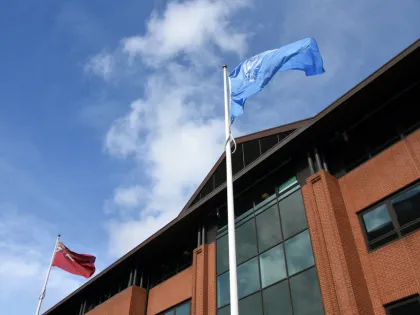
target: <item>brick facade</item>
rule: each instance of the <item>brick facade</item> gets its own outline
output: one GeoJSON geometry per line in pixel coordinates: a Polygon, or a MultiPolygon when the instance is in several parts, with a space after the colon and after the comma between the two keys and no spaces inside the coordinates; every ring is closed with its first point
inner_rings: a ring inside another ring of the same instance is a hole
{"type": "Polygon", "coordinates": [[[308,179],[302,190],[319,278],[326,314],[371,314],[380,315],[386,314],[383,305],[420,292],[420,266],[418,262],[420,258],[420,235],[419,231],[371,252],[368,251],[357,213],[414,182],[420,178],[420,131],[417,131],[338,180],[325,171],[319,172],[308,179]]]}
{"type": "Polygon", "coordinates": [[[86,315],[145,315],[146,299],[146,290],[142,288],[132,286],[117,294],[103,303],[99,305],[92,310],[86,313],[86,315]]]}
{"type": "MultiPolygon", "coordinates": [[[[402,140],[348,174],[338,179],[325,171],[321,171],[307,179],[307,183],[302,188],[303,195],[324,307],[326,315],[357,315],[385,315],[384,305],[416,293],[420,293],[420,232],[418,231],[371,252],[367,248],[358,216],[360,211],[420,179],[420,130],[407,138],[402,140]]],[[[171,278],[151,289],[148,296],[147,315],[155,315],[187,300],[191,299],[191,315],[216,315],[216,246],[213,242],[194,249],[192,266],[171,278]]],[[[146,290],[131,286],[86,314],[93,315],[99,314],[104,315],[144,315],[146,303],[146,290]]]]}
{"type": "Polygon", "coordinates": [[[148,304],[147,311],[147,315],[154,315],[172,307],[185,301],[192,298],[192,287],[193,271],[195,267],[193,264],[193,266],[172,277],[171,278],[152,288],[149,292],[148,304]]]}
{"type": "Polygon", "coordinates": [[[192,308],[191,315],[205,315],[216,314],[216,268],[215,243],[211,243],[213,244],[201,246],[194,251],[193,266],[193,281],[192,308]]]}

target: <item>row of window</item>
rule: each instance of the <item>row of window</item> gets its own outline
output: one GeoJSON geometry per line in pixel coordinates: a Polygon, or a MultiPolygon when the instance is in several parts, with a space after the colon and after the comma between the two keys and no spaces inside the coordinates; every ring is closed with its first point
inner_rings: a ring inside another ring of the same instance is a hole
{"type": "MultiPolygon", "coordinates": [[[[307,228],[306,216],[302,198],[299,186],[295,186],[280,196],[274,195],[255,208],[255,211],[243,218],[239,218],[238,226],[236,230],[236,247],[237,263],[240,264],[262,252],[267,250],[283,241],[288,239],[307,228]]],[[[217,274],[225,272],[228,268],[228,243],[227,234],[223,233],[217,242],[217,274]]]]}
{"type": "MultiPolygon", "coordinates": [[[[299,185],[295,179],[276,189],[276,194],[269,196],[249,211],[237,218],[236,231],[236,245],[239,309],[241,315],[263,315],[278,314],[280,309],[283,314],[297,315],[304,314],[324,314],[314,261],[303,201],[299,185]]],[[[218,315],[229,315],[230,309],[228,258],[228,241],[226,232],[221,232],[218,237],[216,250],[217,290],[217,297],[218,315]]]]}
{"type": "MultiPolygon", "coordinates": [[[[303,314],[320,315],[324,313],[315,266],[294,276],[289,279],[282,281],[263,290],[239,300],[239,313],[242,315],[276,315],[280,314],[284,315],[303,314]]],[[[230,304],[218,309],[217,315],[230,315],[230,304]]]]}
{"type": "Polygon", "coordinates": [[[189,301],[185,302],[161,313],[158,315],[190,315],[191,311],[191,303],[192,302],[189,301]]]}
{"type": "MultiPolygon", "coordinates": [[[[281,189],[236,219],[236,237],[239,310],[241,315],[273,315],[278,313],[294,315],[305,314],[324,314],[314,261],[301,191],[296,181],[292,181],[285,189],[281,189]]],[[[420,228],[420,185],[415,185],[390,197],[374,207],[359,214],[369,249],[374,249],[420,228]]],[[[226,229],[220,229],[217,241],[217,315],[226,315],[230,313],[228,254],[228,241],[226,229]]],[[[389,315],[412,314],[412,310],[420,309],[420,301],[418,296],[385,307],[389,315]]],[[[190,314],[190,302],[186,302],[161,314],[170,315],[183,315],[190,314]]]]}
{"type": "Polygon", "coordinates": [[[398,239],[411,232],[420,228],[420,185],[416,184],[395,195],[388,198],[372,208],[361,213],[360,217],[367,242],[368,248],[372,250],[382,246],[389,242],[398,239]]]}
{"type": "MultiPolygon", "coordinates": [[[[288,277],[292,276],[304,270],[313,266],[314,262],[308,230],[305,231],[290,239],[283,244],[280,244],[238,266],[237,270],[238,284],[238,295],[240,299],[262,288],[265,288],[288,277]]],[[[223,306],[229,302],[229,271],[218,276],[217,282],[218,288],[217,301],[219,307],[223,306]]]]}

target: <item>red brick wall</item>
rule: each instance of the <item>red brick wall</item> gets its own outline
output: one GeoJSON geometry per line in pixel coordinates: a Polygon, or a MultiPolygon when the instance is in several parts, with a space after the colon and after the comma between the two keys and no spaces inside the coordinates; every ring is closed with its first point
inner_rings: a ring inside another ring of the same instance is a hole
{"type": "Polygon", "coordinates": [[[217,306],[216,305],[216,244],[212,242],[212,244],[201,246],[194,251],[194,257],[193,266],[194,270],[192,302],[192,315],[215,315],[217,306]]]}
{"type": "Polygon", "coordinates": [[[415,293],[420,293],[420,231],[369,253],[365,243],[357,213],[367,207],[399,190],[420,178],[420,130],[406,138],[338,180],[323,170],[308,179],[302,190],[319,278],[326,314],[385,314],[383,305],[415,293]]]}
{"type": "Polygon", "coordinates": [[[194,250],[193,263],[193,278],[192,301],[192,306],[191,315],[202,315],[206,312],[205,309],[207,305],[207,267],[207,255],[208,251],[207,248],[207,244],[194,250]]]}
{"type": "Polygon", "coordinates": [[[92,310],[86,313],[86,315],[144,315],[146,298],[146,293],[145,289],[133,286],[128,288],[117,294],[103,303],[99,305],[92,310]]]}
{"type": "Polygon", "coordinates": [[[155,287],[150,290],[149,295],[148,308],[147,315],[155,315],[176,305],[191,298],[191,315],[216,315],[216,262],[215,243],[207,245],[203,245],[193,251],[193,265],[186,270],[155,287]]]}
{"type": "Polygon", "coordinates": [[[162,283],[152,288],[149,292],[148,304],[147,311],[147,315],[153,315],[157,314],[178,304],[191,298],[192,292],[193,266],[192,266],[162,283]]]}
{"type": "MultiPolygon", "coordinates": [[[[216,306],[217,301],[216,296],[217,293],[216,288],[216,244],[215,242],[206,246],[208,247],[207,255],[207,277],[208,281],[207,286],[207,315],[216,315],[217,305],[216,306]]],[[[420,259],[420,254],[419,257],[420,259]]]]}
{"type": "Polygon", "coordinates": [[[130,315],[145,315],[146,305],[147,294],[145,289],[135,286],[133,286],[132,289],[131,302],[130,315]]]}
{"type": "Polygon", "coordinates": [[[418,231],[411,235],[372,252],[368,252],[357,215],[359,211],[407,186],[420,178],[420,130],[411,135],[364,164],[339,180],[343,197],[348,213],[362,266],[376,314],[384,314],[383,305],[402,298],[414,293],[420,293],[420,265],[418,261],[420,249],[420,232],[418,231]]]}
{"type": "MultiPolygon", "coordinates": [[[[340,188],[336,179],[327,173],[322,171],[308,179],[308,183],[302,188],[313,247],[315,260],[317,266],[321,291],[323,298],[325,311],[327,315],[344,314],[372,314],[371,308],[367,307],[363,307],[363,299],[357,304],[354,280],[364,279],[360,269],[357,271],[357,264],[352,263],[352,257],[345,251],[354,248],[354,241],[352,238],[344,203],[341,196],[340,188]]],[[[363,281],[357,281],[362,290],[367,291],[363,285],[363,281]]]]}

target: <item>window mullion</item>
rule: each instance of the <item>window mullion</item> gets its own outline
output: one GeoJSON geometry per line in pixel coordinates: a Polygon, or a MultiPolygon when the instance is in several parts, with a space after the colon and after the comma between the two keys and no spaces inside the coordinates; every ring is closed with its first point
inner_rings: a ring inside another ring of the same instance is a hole
{"type": "Polygon", "coordinates": [[[385,203],[389,214],[392,220],[392,222],[397,233],[400,238],[402,237],[400,224],[399,224],[397,216],[395,210],[392,206],[390,199],[387,199],[385,203]]]}

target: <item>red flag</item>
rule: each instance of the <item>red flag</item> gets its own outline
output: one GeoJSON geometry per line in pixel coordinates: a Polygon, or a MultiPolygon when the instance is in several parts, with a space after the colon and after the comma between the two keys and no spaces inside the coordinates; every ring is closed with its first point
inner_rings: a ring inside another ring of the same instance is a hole
{"type": "Polygon", "coordinates": [[[54,258],[52,265],[62,269],[70,273],[88,278],[94,273],[96,269],[94,264],[97,257],[90,255],[84,254],[80,254],[73,252],[66,247],[63,243],[59,242],[57,246],[54,258]]]}

